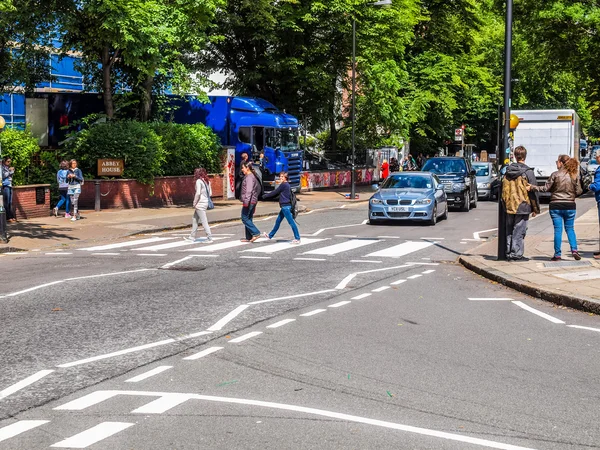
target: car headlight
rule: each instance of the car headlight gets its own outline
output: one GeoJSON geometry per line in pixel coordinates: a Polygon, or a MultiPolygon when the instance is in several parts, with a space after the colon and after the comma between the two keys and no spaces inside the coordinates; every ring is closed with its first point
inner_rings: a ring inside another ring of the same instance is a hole
{"type": "Polygon", "coordinates": [[[376,198],[372,198],[370,201],[371,204],[374,205],[378,205],[383,204],[383,201],[380,199],[376,198]]]}
{"type": "Polygon", "coordinates": [[[427,205],[432,203],[431,199],[419,199],[415,201],[415,205],[427,205]]]}
{"type": "Polygon", "coordinates": [[[453,184],[453,191],[455,192],[459,192],[465,189],[465,184],[463,183],[455,183],[457,184],[453,184]]]}

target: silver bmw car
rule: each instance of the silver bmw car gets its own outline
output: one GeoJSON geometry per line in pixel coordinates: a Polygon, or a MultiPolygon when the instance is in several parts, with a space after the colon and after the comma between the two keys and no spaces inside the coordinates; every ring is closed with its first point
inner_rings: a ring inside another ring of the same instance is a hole
{"type": "Polygon", "coordinates": [[[448,205],[443,186],[435,174],[428,172],[398,172],[390,175],[381,185],[379,189],[369,200],[369,220],[372,225],[385,220],[414,220],[425,221],[434,226],[439,218],[446,219],[448,215],[448,205]]]}

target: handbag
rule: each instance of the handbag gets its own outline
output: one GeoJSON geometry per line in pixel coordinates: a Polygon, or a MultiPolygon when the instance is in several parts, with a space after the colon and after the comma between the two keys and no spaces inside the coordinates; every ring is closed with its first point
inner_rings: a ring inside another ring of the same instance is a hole
{"type": "Polygon", "coordinates": [[[203,181],[204,185],[206,189],[208,202],[207,210],[211,210],[214,209],[214,204],[212,200],[210,195],[210,191],[209,187],[206,182],[203,181]]]}

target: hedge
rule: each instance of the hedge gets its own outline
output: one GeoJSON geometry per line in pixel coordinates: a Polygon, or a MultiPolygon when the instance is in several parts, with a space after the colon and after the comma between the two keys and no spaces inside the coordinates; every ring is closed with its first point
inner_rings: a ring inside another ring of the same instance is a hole
{"type": "Polygon", "coordinates": [[[20,185],[25,184],[25,177],[26,171],[34,154],[39,151],[38,141],[31,133],[28,126],[25,131],[12,128],[7,128],[0,132],[0,141],[2,154],[2,158],[6,158],[10,157],[12,161],[11,165],[15,168],[15,172],[13,176],[13,185],[20,185]]]}

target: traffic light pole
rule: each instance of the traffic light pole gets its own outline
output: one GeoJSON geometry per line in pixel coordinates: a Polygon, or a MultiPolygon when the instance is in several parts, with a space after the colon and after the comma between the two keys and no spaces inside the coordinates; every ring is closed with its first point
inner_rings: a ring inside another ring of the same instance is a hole
{"type": "MultiPolygon", "coordinates": [[[[505,62],[504,85],[504,100],[503,123],[503,130],[501,142],[501,148],[499,154],[501,163],[504,164],[504,161],[509,158],[510,152],[509,138],[510,128],[511,87],[512,41],[513,0],[506,0],[506,7],[505,44],[505,62]]],[[[498,203],[498,243],[497,260],[506,260],[506,249],[507,245],[506,226],[506,212],[502,200],[502,182],[499,187],[498,203]]]]}

